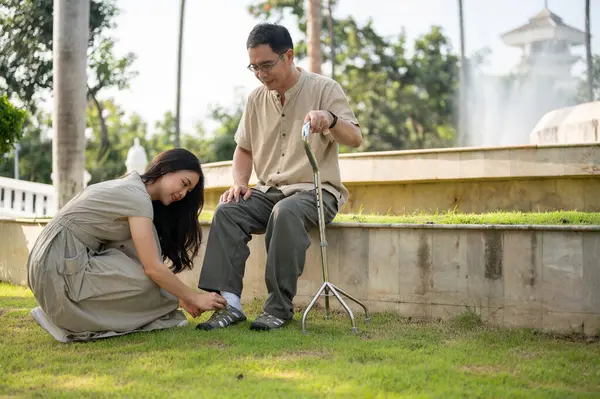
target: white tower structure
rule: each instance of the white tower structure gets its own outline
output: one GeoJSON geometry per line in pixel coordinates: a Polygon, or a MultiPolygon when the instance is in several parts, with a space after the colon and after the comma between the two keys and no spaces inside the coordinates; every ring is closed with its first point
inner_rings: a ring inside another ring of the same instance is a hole
{"type": "Polygon", "coordinates": [[[585,45],[585,32],[564,23],[562,19],[545,7],[527,23],[502,35],[502,39],[506,45],[520,48],[523,52],[521,60],[515,68],[514,72],[518,74],[534,75],[538,77],[546,77],[552,79],[556,84],[555,88],[570,91],[574,90],[577,82],[571,75],[572,66],[581,58],[570,53],[573,46],[585,45]]]}

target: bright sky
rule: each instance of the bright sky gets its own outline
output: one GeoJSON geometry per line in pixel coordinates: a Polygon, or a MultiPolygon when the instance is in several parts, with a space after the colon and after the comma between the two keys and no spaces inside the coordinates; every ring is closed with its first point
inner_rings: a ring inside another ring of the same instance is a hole
{"type": "MultiPolygon", "coordinates": [[[[255,78],[246,68],[248,61],[245,43],[248,33],[257,21],[246,12],[251,0],[187,0],[183,58],[182,131],[190,131],[197,121],[207,119],[211,104],[231,105],[236,97],[236,90],[247,93],[258,84],[255,78]]],[[[179,0],[119,0],[118,4],[123,10],[117,21],[119,26],[115,35],[118,40],[118,52],[132,51],[139,57],[134,66],[140,74],[131,84],[131,89],[118,93],[106,91],[105,95],[113,95],[118,103],[130,112],[139,112],[151,127],[168,110],[175,112],[179,0]]],[[[458,1],[452,0],[340,0],[334,16],[338,18],[351,15],[362,23],[371,17],[378,33],[384,35],[396,35],[404,28],[410,40],[428,31],[432,24],[440,25],[450,37],[457,53],[459,49],[458,1]]],[[[467,55],[488,45],[493,51],[488,69],[491,73],[505,73],[519,61],[519,50],[506,47],[499,38],[501,34],[525,23],[544,7],[544,0],[463,0],[467,55]]],[[[548,7],[568,24],[584,30],[584,0],[548,0],[548,7]]],[[[592,52],[600,52],[600,8],[592,4],[591,26],[592,32],[592,52]]],[[[299,39],[299,34],[293,21],[286,21],[295,41],[299,39]]],[[[583,46],[575,52],[584,56],[583,46]]],[[[205,121],[208,130],[215,126],[205,121]]],[[[581,66],[573,71],[581,71],[581,66]]]]}

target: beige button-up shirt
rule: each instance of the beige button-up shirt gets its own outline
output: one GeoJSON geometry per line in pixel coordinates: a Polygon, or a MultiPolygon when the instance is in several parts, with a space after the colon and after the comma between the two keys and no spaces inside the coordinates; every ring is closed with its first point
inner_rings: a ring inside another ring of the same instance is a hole
{"type": "MultiPolygon", "coordinates": [[[[302,128],[305,116],[312,110],[330,111],[341,119],[358,125],[356,118],[339,83],[327,77],[297,68],[302,72],[296,84],[285,93],[285,102],[282,106],[278,93],[261,86],[255,89],[249,96],[235,139],[239,146],[252,153],[253,165],[258,181],[256,188],[264,192],[274,186],[287,195],[304,190],[314,189],[313,173],[302,141],[302,128]]],[[[348,192],[341,182],[338,154],[338,145],[328,130],[322,134],[316,133],[310,135],[309,142],[318,163],[323,189],[333,194],[338,200],[339,208],[348,201],[348,192]]]]}

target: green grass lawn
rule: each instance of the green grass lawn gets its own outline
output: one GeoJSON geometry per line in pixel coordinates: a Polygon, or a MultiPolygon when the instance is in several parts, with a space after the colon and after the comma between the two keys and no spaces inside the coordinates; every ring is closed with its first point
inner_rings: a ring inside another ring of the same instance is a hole
{"type": "MultiPolygon", "coordinates": [[[[503,211],[479,214],[470,214],[453,212],[437,213],[416,213],[400,215],[381,215],[360,213],[356,214],[338,214],[333,221],[337,223],[369,223],[392,224],[490,224],[513,225],[600,225],[600,212],[559,211],[545,212],[504,212],[503,211]]],[[[199,219],[204,222],[211,222],[214,212],[210,210],[202,210],[199,219]]],[[[48,218],[34,219],[39,222],[49,222],[48,218]]],[[[19,220],[32,221],[26,218],[19,220]]]]}
{"type": "MultiPolygon", "coordinates": [[[[432,214],[428,213],[417,213],[402,215],[344,214],[338,214],[333,222],[373,223],[394,224],[402,223],[409,224],[480,224],[527,225],[600,225],[600,212],[555,211],[553,212],[496,212],[480,214],[469,214],[452,212],[432,214]]],[[[210,221],[213,215],[212,211],[206,210],[201,213],[200,219],[204,221],[210,221]]]]}
{"type": "MultiPolygon", "coordinates": [[[[322,320],[323,313],[311,313],[308,336],[301,333],[299,318],[283,330],[265,333],[248,331],[249,321],[224,331],[200,332],[191,326],[163,331],[133,334],[90,343],[58,344],[29,317],[29,310],[36,305],[29,290],[0,283],[0,396],[100,397],[105,396],[151,397],[227,397],[238,398],[311,397],[368,398],[382,397],[429,398],[471,397],[556,398],[600,397],[600,343],[595,340],[561,337],[531,330],[504,330],[484,325],[471,313],[447,322],[411,320],[388,314],[375,315],[372,325],[365,326],[361,318],[358,336],[350,334],[348,316],[336,315],[332,321],[322,320]]],[[[251,320],[260,310],[257,302],[246,308],[251,320]]]]}

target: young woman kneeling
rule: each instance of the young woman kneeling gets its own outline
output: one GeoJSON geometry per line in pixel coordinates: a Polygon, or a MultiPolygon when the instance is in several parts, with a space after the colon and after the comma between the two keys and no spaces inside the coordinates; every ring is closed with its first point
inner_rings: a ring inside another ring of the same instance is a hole
{"type": "Polygon", "coordinates": [[[226,306],[226,300],[216,293],[201,294],[186,286],[175,274],[193,267],[193,260],[199,249],[202,236],[198,218],[204,199],[204,178],[198,158],[186,149],[174,149],[159,154],[150,164],[144,174],[132,173],[124,177],[95,184],[86,188],[63,207],[43,230],[31,250],[27,266],[29,286],[40,306],[31,311],[33,318],[59,342],[84,341],[141,331],[146,331],[188,325],[180,306],[195,317],[205,311],[221,309],[226,306]],[[168,259],[171,264],[168,268],[163,262],[168,259]]]}

